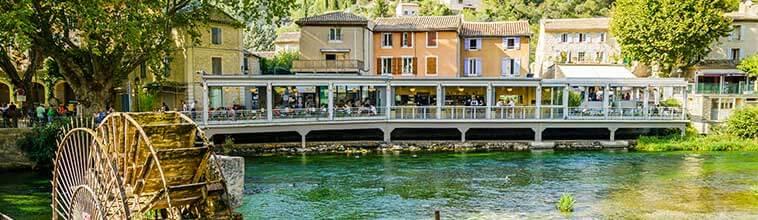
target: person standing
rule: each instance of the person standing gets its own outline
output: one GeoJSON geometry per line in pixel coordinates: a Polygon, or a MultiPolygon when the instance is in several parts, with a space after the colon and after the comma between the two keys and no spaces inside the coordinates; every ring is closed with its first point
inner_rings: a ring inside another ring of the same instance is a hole
{"type": "Polygon", "coordinates": [[[55,108],[51,105],[49,105],[47,111],[47,119],[48,123],[52,123],[56,114],[55,108]]]}
{"type": "Polygon", "coordinates": [[[10,119],[10,127],[17,128],[18,126],[18,119],[16,118],[17,114],[17,105],[16,107],[15,103],[11,102],[11,103],[7,109],[6,111],[8,112],[8,116],[10,119]]]}
{"type": "Polygon", "coordinates": [[[40,104],[36,107],[35,111],[36,121],[41,124],[44,124],[45,120],[46,111],[42,104],[40,104]]]}

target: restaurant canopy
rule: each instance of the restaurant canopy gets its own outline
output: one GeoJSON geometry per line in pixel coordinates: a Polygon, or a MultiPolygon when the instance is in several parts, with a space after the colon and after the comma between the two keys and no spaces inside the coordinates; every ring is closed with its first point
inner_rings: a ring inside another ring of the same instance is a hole
{"type": "Polygon", "coordinates": [[[611,79],[630,79],[637,78],[632,72],[622,65],[558,65],[557,68],[556,78],[575,79],[594,79],[598,78],[611,79]]]}

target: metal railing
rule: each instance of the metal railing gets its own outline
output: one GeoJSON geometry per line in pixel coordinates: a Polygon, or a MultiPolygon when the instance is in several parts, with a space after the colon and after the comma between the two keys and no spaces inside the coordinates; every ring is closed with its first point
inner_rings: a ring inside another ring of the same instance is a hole
{"type": "Polygon", "coordinates": [[[278,108],[273,110],[273,120],[282,119],[292,119],[313,120],[320,121],[324,120],[328,120],[328,112],[322,109],[318,108],[278,108]]]}
{"type": "Polygon", "coordinates": [[[743,83],[723,85],[723,87],[718,83],[697,83],[695,92],[698,94],[750,94],[754,92],[753,86],[748,82],[743,83]]]}
{"type": "Polygon", "coordinates": [[[441,119],[486,119],[486,115],[487,107],[485,106],[443,106],[442,109],[441,119]]]}
{"type": "Polygon", "coordinates": [[[337,120],[358,119],[361,118],[386,118],[386,107],[362,107],[340,108],[339,107],[334,110],[334,118],[337,120]]]}
{"type": "Polygon", "coordinates": [[[417,120],[436,119],[437,107],[435,106],[391,106],[390,109],[390,119],[402,119],[417,120]]]}
{"type": "Polygon", "coordinates": [[[359,60],[294,60],[292,64],[292,72],[356,72],[360,70],[363,66],[363,61],[359,60]]]}
{"type": "Polygon", "coordinates": [[[492,108],[492,112],[493,110],[492,117],[493,119],[506,120],[517,120],[536,119],[536,106],[497,106],[492,108]]]}

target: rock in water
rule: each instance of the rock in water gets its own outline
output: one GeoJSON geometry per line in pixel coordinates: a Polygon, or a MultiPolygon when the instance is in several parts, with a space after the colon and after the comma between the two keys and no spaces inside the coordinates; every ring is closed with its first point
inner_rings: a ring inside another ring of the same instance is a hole
{"type": "Polygon", "coordinates": [[[244,158],[242,157],[230,156],[216,155],[214,159],[217,159],[222,171],[225,180],[227,184],[227,189],[229,194],[231,207],[235,208],[242,205],[242,201],[244,194],[244,158]]]}

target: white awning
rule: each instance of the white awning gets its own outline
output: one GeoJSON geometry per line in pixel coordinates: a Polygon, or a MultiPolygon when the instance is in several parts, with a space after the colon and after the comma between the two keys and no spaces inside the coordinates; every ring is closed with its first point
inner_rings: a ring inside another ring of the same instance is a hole
{"type": "Polygon", "coordinates": [[[697,71],[698,74],[703,75],[725,75],[742,76],[746,74],[744,72],[737,69],[702,69],[697,71]]]}
{"type": "Polygon", "coordinates": [[[562,78],[573,79],[581,79],[585,78],[590,79],[595,78],[618,79],[624,79],[637,78],[632,72],[622,65],[558,65],[560,73],[558,76],[562,76],[562,78]]]}
{"type": "Polygon", "coordinates": [[[323,53],[349,53],[350,51],[350,49],[340,48],[322,48],[319,50],[323,53]]]}

